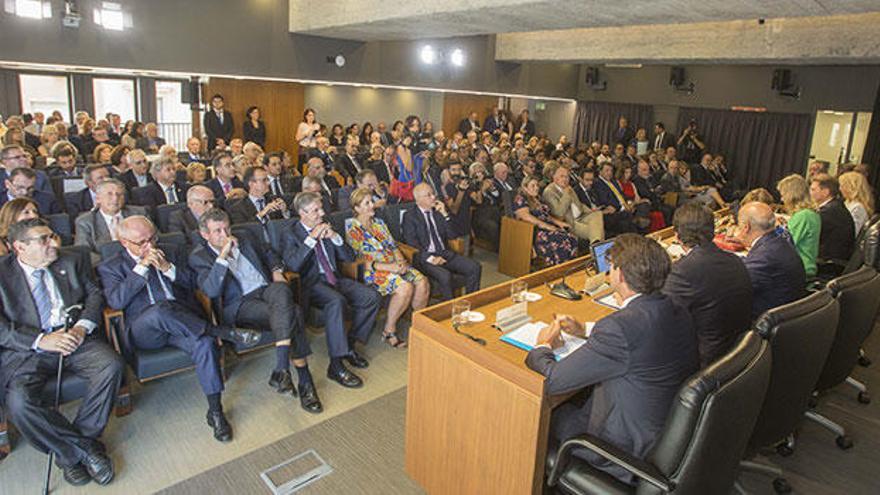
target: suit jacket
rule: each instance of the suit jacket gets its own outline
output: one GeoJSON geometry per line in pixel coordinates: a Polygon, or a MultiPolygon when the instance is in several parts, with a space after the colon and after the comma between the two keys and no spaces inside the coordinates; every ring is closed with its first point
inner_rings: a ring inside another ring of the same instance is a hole
{"type": "MultiPolygon", "coordinates": [[[[610,187],[603,179],[596,177],[593,183],[592,192],[593,190],[598,205],[603,207],[608,206],[612,206],[618,211],[622,210],[624,205],[619,200],[610,187]]],[[[615,185],[622,196],[622,189],[616,179],[611,182],[615,185]]]]}
{"type": "Polygon", "coordinates": [[[310,148],[308,157],[309,159],[315,157],[320,158],[324,164],[325,170],[329,173],[333,168],[333,164],[334,160],[331,154],[327,152],[322,151],[316,148],[310,148]]]}
{"type": "Polygon", "coordinates": [[[748,272],[738,256],[721,250],[713,242],[704,245],[697,246],[675,263],[666,281],[663,291],[672,301],[688,310],[693,318],[698,341],[701,366],[705,367],[730,350],[738,336],[749,328],[751,315],[742,309],[752,307],[752,287],[748,272]]]}
{"type": "Polygon", "coordinates": [[[190,155],[189,151],[182,151],[177,154],[179,160],[182,164],[186,165],[193,162],[197,162],[206,164],[210,162],[208,158],[203,156],[200,154],[194,157],[190,155]]]}
{"type": "Polygon", "coordinates": [[[217,138],[222,138],[227,146],[232,138],[234,130],[234,124],[232,115],[228,110],[223,110],[223,121],[222,125],[215,111],[212,109],[206,112],[203,119],[204,129],[208,139],[207,146],[209,150],[215,149],[217,138]]]}
{"type": "MultiPolygon", "coordinates": [[[[308,236],[307,231],[301,221],[296,221],[290,229],[281,238],[281,251],[285,265],[288,269],[300,274],[301,300],[301,308],[309,308],[310,287],[325,279],[324,275],[320,272],[315,250],[306,244],[305,240],[308,236]]],[[[356,255],[352,248],[343,241],[339,247],[329,239],[322,239],[321,242],[331,267],[337,278],[341,277],[338,266],[338,262],[351,262],[355,260],[356,255]]],[[[343,233],[337,233],[341,237],[343,233]]]]}
{"type": "MultiPolygon", "coordinates": [[[[215,199],[222,202],[227,198],[223,190],[223,188],[218,178],[215,177],[204,183],[204,185],[211,189],[214,194],[215,199]]],[[[245,187],[241,180],[237,177],[233,177],[231,184],[232,188],[240,188],[245,189],[245,187]]]]}
{"type": "Polygon", "coordinates": [[[691,166],[690,171],[691,174],[690,179],[691,185],[696,186],[715,186],[715,178],[711,171],[710,171],[698,163],[691,166]]]}
{"type": "MultiPolygon", "coordinates": [[[[41,331],[40,317],[24,272],[14,255],[0,256],[0,271],[3,275],[0,279],[0,364],[0,388],[5,389],[8,380],[20,370],[35,370],[38,360],[32,358],[38,354],[30,348],[41,331]]],[[[47,269],[54,279],[66,308],[77,303],[85,305],[79,318],[91,321],[99,325],[102,321],[102,314],[104,302],[100,289],[92,278],[91,272],[84,258],[73,255],[61,254],[47,269]]]]}
{"type": "MultiPolygon", "coordinates": [[[[195,248],[189,257],[189,266],[195,273],[199,289],[208,297],[212,299],[213,307],[222,308],[220,315],[223,324],[233,325],[245,295],[240,282],[230,271],[227,265],[216,262],[218,256],[206,242],[195,248]]],[[[263,276],[266,285],[272,283],[272,270],[281,269],[282,264],[272,250],[257,248],[258,244],[247,236],[237,236],[240,255],[245,257],[263,276]]]]}
{"type": "MultiPolygon", "coordinates": [[[[567,357],[557,363],[551,350],[541,347],[529,351],[526,362],[529,367],[545,376],[545,394],[550,395],[563,394],[594,386],[590,400],[583,407],[573,425],[559,424],[560,431],[571,430],[582,432],[585,424],[588,433],[603,439],[637,457],[644,458],[663,428],[671,405],[681,384],[698,369],[698,355],[694,328],[689,313],[661,294],[637,296],[624,308],[598,321],[586,343],[567,357]]],[[[597,456],[588,461],[626,480],[626,472],[619,468],[615,469],[597,456]]]]}
{"type": "MultiPolygon", "coordinates": [[[[101,245],[112,241],[109,229],[102,214],[97,210],[92,210],[80,214],[75,221],[75,237],[74,244],[77,245],[87,246],[93,254],[92,260],[95,264],[99,259],[99,249],[101,245]]],[[[131,206],[125,205],[120,212],[124,218],[136,215],[146,215],[145,209],[137,206],[131,206]]]]}
{"type": "Polygon", "coordinates": [[[651,145],[652,149],[660,149],[664,150],[670,147],[674,147],[676,144],[676,138],[672,134],[667,131],[662,132],[664,133],[654,135],[651,141],[651,145]]]}
{"type": "Polygon", "coordinates": [[[372,169],[376,174],[379,181],[390,185],[392,178],[396,178],[393,173],[393,168],[391,164],[387,164],[384,160],[380,160],[376,161],[372,161],[368,163],[368,167],[372,169]]]}
{"type": "Polygon", "coordinates": [[[804,266],[792,242],[775,231],[771,231],[755,241],[744,261],[751,280],[753,291],[753,300],[751,316],[753,321],[766,310],[797,300],[805,295],[806,276],[804,266]]]}
{"type": "Polygon", "coordinates": [[[619,143],[625,145],[623,146],[628,146],[630,142],[634,139],[635,134],[630,127],[622,128],[618,127],[614,133],[614,142],[615,144],[619,143]]]}
{"type": "Polygon", "coordinates": [[[586,206],[592,208],[597,208],[600,206],[598,203],[595,192],[595,187],[588,190],[584,189],[581,184],[578,184],[573,187],[577,195],[579,200],[586,206]]]}
{"type": "MultiPolygon", "coordinates": [[[[157,206],[167,204],[167,198],[164,190],[159,183],[155,181],[141,188],[137,188],[132,191],[132,202],[137,205],[149,207],[155,209],[157,206]]],[[[177,198],[179,203],[186,203],[186,192],[188,188],[186,184],[179,182],[175,182],[174,185],[177,198]]]]}
{"type": "Polygon", "coordinates": [[[653,177],[646,178],[636,175],[634,175],[632,181],[639,197],[650,200],[653,207],[657,207],[659,203],[660,199],[655,190],[657,186],[653,177]]]}
{"type": "Polygon", "coordinates": [[[589,212],[589,207],[579,200],[576,193],[573,195],[561,193],[554,184],[550,184],[543,190],[542,197],[549,207],[552,215],[557,218],[562,219],[568,224],[573,226],[577,219],[573,217],[572,204],[576,202],[577,206],[581,209],[581,215],[589,212]]]}
{"type": "MultiPolygon", "coordinates": [[[[44,192],[48,194],[54,195],[54,191],[48,176],[47,173],[42,170],[34,170],[36,175],[35,190],[44,192]]],[[[5,181],[8,177],[8,171],[4,168],[0,167],[0,187],[5,188],[5,181]]]]}
{"type": "Polygon", "coordinates": [[[459,132],[466,138],[468,132],[472,130],[476,131],[479,134],[481,131],[478,121],[471,122],[468,118],[464,118],[460,123],[458,127],[459,132]]]}
{"type": "MultiPolygon", "coordinates": [[[[294,178],[294,176],[287,174],[283,174],[277,178],[281,189],[281,194],[291,194],[291,195],[296,193],[296,188],[294,178]]],[[[273,176],[269,175],[270,185],[270,192],[274,192],[272,184],[273,176]]]]}
{"type": "MultiPolygon", "coordinates": [[[[238,224],[252,222],[258,222],[257,213],[257,209],[249,196],[234,201],[227,205],[226,209],[229,214],[230,218],[232,224],[238,224]]],[[[263,218],[267,220],[273,220],[286,218],[280,211],[273,211],[263,218]]],[[[265,197],[266,206],[277,198],[269,192],[265,197]]]]}
{"type": "Polygon", "coordinates": [[[73,215],[77,215],[80,213],[92,210],[94,206],[90,189],[86,187],[77,192],[75,195],[65,196],[66,208],[68,212],[73,215]]]}
{"type": "Polygon", "coordinates": [[[189,208],[182,208],[172,212],[169,217],[169,232],[180,232],[186,235],[188,240],[191,233],[198,230],[198,221],[192,213],[189,208]]]}
{"type": "MultiPolygon", "coordinates": [[[[138,138],[135,143],[135,148],[143,150],[147,152],[151,152],[150,148],[151,146],[151,139],[145,136],[144,137],[138,138]]],[[[154,145],[157,150],[166,144],[165,138],[157,137],[152,140],[154,145]]]]}
{"type": "Polygon", "coordinates": [[[506,131],[499,115],[496,121],[496,116],[490,114],[484,121],[483,126],[483,130],[487,132],[492,133],[499,129],[503,131],[506,131]]]}
{"type": "Polygon", "coordinates": [[[819,209],[821,220],[821,227],[819,247],[819,258],[826,260],[838,260],[847,262],[852,255],[855,245],[855,229],[852,216],[839,198],[834,198],[819,209]]]}
{"type": "Polygon", "coordinates": [[[428,224],[423,213],[416,205],[405,212],[402,222],[402,232],[405,243],[417,249],[414,259],[423,264],[427,263],[427,258],[433,254],[449,259],[453,253],[448,247],[448,243],[452,229],[450,223],[454,221],[452,215],[447,220],[437,211],[432,209],[431,213],[440,238],[444,244],[443,249],[433,253],[429,253],[430,239],[428,224]]]}
{"type": "Polygon", "coordinates": [[[351,157],[343,153],[337,159],[335,163],[335,168],[346,178],[350,178],[354,180],[360,170],[364,170],[366,167],[365,163],[356,156],[353,158],[357,163],[357,167],[351,157]]]}
{"type": "MultiPolygon", "coordinates": [[[[129,192],[136,188],[141,187],[138,182],[134,172],[131,168],[125,172],[119,175],[118,179],[125,184],[126,187],[129,192]]],[[[154,179],[148,172],[146,175],[147,181],[146,185],[148,185],[156,181],[154,179]]]]}
{"type": "MultiPolygon", "coordinates": [[[[63,213],[63,210],[56,199],[54,194],[46,193],[36,189],[29,198],[37,203],[38,209],[41,216],[45,216],[53,214],[63,213]]],[[[0,192],[0,208],[9,200],[7,189],[2,189],[0,192]]]]}
{"type": "Polygon", "coordinates": [[[45,172],[49,178],[59,177],[66,178],[74,178],[82,176],[83,168],[79,165],[75,165],[73,169],[69,173],[65,172],[62,168],[57,165],[53,164],[45,169],[45,172]]]}

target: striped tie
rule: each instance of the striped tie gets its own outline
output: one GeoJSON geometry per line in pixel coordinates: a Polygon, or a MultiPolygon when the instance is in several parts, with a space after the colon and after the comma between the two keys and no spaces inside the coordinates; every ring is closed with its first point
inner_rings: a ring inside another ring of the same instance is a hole
{"type": "Polygon", "coordinates": [[[45,282],[46,269],[39,269],[34,271],[32,275],[34,283],[33,295],[39,315],[41,327],[45,333],[51,330],[51,322],[52,304],[48,288],[45,282]]]}

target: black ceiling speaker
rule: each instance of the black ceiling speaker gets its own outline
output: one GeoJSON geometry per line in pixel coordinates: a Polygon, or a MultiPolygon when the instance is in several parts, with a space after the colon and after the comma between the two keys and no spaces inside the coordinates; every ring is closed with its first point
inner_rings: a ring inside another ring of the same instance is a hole
{"type": "Polygon", "coordinates": [[[599,71],[597,67],[587,67],[585,79],[585,83],[589,86],[593,86],[594,85],[599,84],[599,71]]]}
{"type": "Polygon", "coordinates": [[[771,84],[771,89],[778,91],[782,91],[786,90],[790,88],[792,84],[791,77],[791,71],[787,69],[774,69],[771,84]]]}

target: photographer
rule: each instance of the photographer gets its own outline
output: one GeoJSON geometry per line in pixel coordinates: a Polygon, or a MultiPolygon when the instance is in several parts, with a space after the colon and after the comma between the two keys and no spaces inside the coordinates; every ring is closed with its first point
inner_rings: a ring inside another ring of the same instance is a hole
{"type": "Polygon", "coordinates": [[[500,232],[501,197],[495,181],[489,176],[485,167],[480,162],[475,162],[469,167],[471,182],[470,190],[479,192],[479,198],[474,201],[475,207],[473,214],[473,223],[477,237],[486,240],[492,245],[493,249],[497,249],[500,232]]]}
{"type": "Polygon", "coordinates": [[[683,132],[677,142],[679,148],[681,159],[690,164],[699,162],[701,154],[706,148],[702,137],[698,133],[696,120],[690,120],[688,127],[683,132]]]}
{"type": "Polygon", "coordinates": [[[452,218],[450,224],[456,237],[463,236],[470,232],[470,209],[473,203],[480,204],[482,201],[482,193],[478,186],[475,187],[470,178],[464,172],[461,163],[450,163],[448,170],[450,181],[444,187],[444,202],[452,218]]]}

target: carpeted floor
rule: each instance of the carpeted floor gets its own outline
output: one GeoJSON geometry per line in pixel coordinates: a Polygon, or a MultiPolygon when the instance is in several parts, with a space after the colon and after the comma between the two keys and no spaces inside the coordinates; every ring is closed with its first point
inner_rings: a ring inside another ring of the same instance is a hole
{"type": "Polygon", "coordinates": [[[406,392],[403,388],[300,432],[227,463],[223,464],[159,492],[164,495],[190,495],[213,493],[271,493],[260,477],[260,473],[308,449],[313,449],[332,467],[333,472],[303,488],[299,493],[308,494],[374,493],[379,494],[412,494],[424,492],[404,474],[404,427],[406,392]]]}

